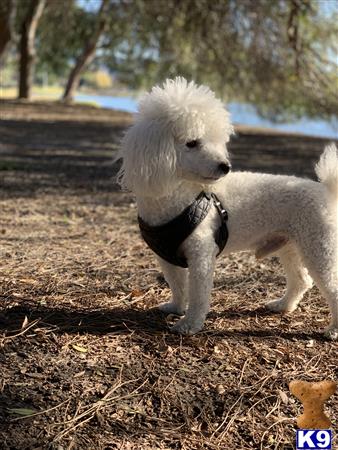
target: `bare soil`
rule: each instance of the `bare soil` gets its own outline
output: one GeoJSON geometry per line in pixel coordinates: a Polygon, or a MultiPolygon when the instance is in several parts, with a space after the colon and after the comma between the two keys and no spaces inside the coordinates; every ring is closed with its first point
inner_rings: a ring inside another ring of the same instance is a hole
{"type": "MultiPolygon", "coordinates": [[[[324,339],[319,331],[329,322],[328,308],[315,287],[307,294],[299,309],[292,315],[273,315],[264,309],[265,302],[283,295],[285,282],[278,260],[273,258],[258,262],[248,252],[218,259],[211,311],[203,331],[192,337],[173,335],[168,330],[168,320],[155,307],[169,297],[169,290],[152,254],[139,237],[135,203],[131,195],[119,192],[113,178],[117,168],[112,162],[121,134],[130,121],[129,114],[84,106],[69,106],[53,103],[23,103],[3,100],[0,104],[0,243],[0,448],[5,450],[70,449],[102,450],[203,449],[291,449],[295,447],[295,419],[302,411],[301,404],[289,393],[288,384],[293,379],[313,380],[338,379],[338,345],[324,339]]],[[[327,142],[323,139],[239,127],[230,146],[234,168],[313,176],[313,164],[327,142]]],[[[326,410],[336,430],[338,425],[338,394],[328,400],[326,410]]]]}

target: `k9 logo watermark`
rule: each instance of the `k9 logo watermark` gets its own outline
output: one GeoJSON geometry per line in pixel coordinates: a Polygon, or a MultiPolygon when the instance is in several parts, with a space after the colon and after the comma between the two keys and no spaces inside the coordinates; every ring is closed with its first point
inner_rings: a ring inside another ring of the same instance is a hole
{"type": "Polygon", "coordinates": [[[332,449],[332,430],[315,430],[311,429],[309,430],[303,429],[299,429],[301,430],[297,430],[296,441],[296,450],[307,450],[309,449],[314,450],[332,449]]]}

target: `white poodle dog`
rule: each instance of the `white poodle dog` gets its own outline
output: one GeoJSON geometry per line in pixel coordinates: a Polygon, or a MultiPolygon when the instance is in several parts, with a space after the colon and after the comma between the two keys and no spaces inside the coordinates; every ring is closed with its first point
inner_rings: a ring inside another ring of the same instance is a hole
{"type": "Polygon", "coordinates": [[[123,160],[118,179],[122,187],[132,191],[136,197],[141,231],[149,245],[156,240],[154,250],[160,256],[159,261],[172,292],[171,301],[158,307],[164,312],[185,316],[175,323],[171,330],[191,335],[202,329],[209,307],[216,255],[224,248],[222,255],[245,250],[253,250],[258,258],[272,254],[279,255],[287,276],[287,288],[284,297],[266,304],[271,311],[293,312],[306,291],[311,287],[313,279],[328,303],[332,320],[326,331],[326,337],[338,339],[337,228],[338,181],[338,152],[334,144],[326,147],[315,169],[320,182],[296,177],[247,172],[230,172],[229,158],[226,145],[233,131],[228,112],[210,89],[179,77],[174,80],[167,80],[162,87],[155,87],[141,99],[134,124],[126,132],[119,155],[123,160]],[[191,214],[204,192],[203,204],[193,225],[182,222],[182,217],[191,214]],[[179,231],[181,226],[188,230],[179,231]]]}

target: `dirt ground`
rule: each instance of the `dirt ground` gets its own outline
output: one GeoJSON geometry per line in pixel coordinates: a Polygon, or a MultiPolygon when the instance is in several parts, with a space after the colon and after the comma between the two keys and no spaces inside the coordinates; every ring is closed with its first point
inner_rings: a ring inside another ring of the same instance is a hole
{"type": "MultiPolygon", "coordinates": [[[[0,104],[0,253],[0,448],[5,450],[70,449],[92,450],[215,449],[233,450],[262,449],[291,449],[295,447],[295,419],[302,411],[301,404],[289,393],[288,384],[293,379],[313,380],[338,379],[338,344],[324,340],[320,332],[328,322],[328,308],[315,287],[309,292],[297,312],[289,316],[274,315],[264,310],[266,301],[282,296],[285,288],[283,274],[277,259],[271,258],[258,263],[251,254],[243,253],[218,260],[211,309],[203,331],[190,338],[169,333],[167,320],[155,307],[169,297],[169,290],[153,256],[139,237],[134,200],[131,195],[119,192],[113,178],[116,168],[112,159],[125,126],[130,122],[129,114],[82,106],[66,106],[53,103],[21,103],[3,100],[0,104]]],[[[313,176],[313,165],[323,148],[326,140],[239,127],[230,147],[234,168],[313,176]]],[[[338,428],[338,394],[327,402],[327,412],[333,421],[333,430],[338,428]]]]}

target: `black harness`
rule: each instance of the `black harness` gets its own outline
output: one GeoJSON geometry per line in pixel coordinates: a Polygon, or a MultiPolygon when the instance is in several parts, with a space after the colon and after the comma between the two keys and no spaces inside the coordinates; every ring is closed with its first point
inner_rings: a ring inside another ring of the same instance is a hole
{"type": "Polygon", "coordinates": [[[227,213],[216,195],[212,193],[201,192],[194,202],[186,208],[183,212],[167,223],[159,226],[151,226],[145,222],[138,216],[139,225],[142,237],[151,249],[161,258],[174,265],[187,268],[188,264],[185,256],[179,248],[184,241],[204,219],[207,215],[210,209],[212,204],[216,207],[221,220],[221,225],[215,232],[214,237],[219,249],[217,256],[221,253],[225,246],[228,238],[228,231],[226,222],[228,218],[227,213]]]}

